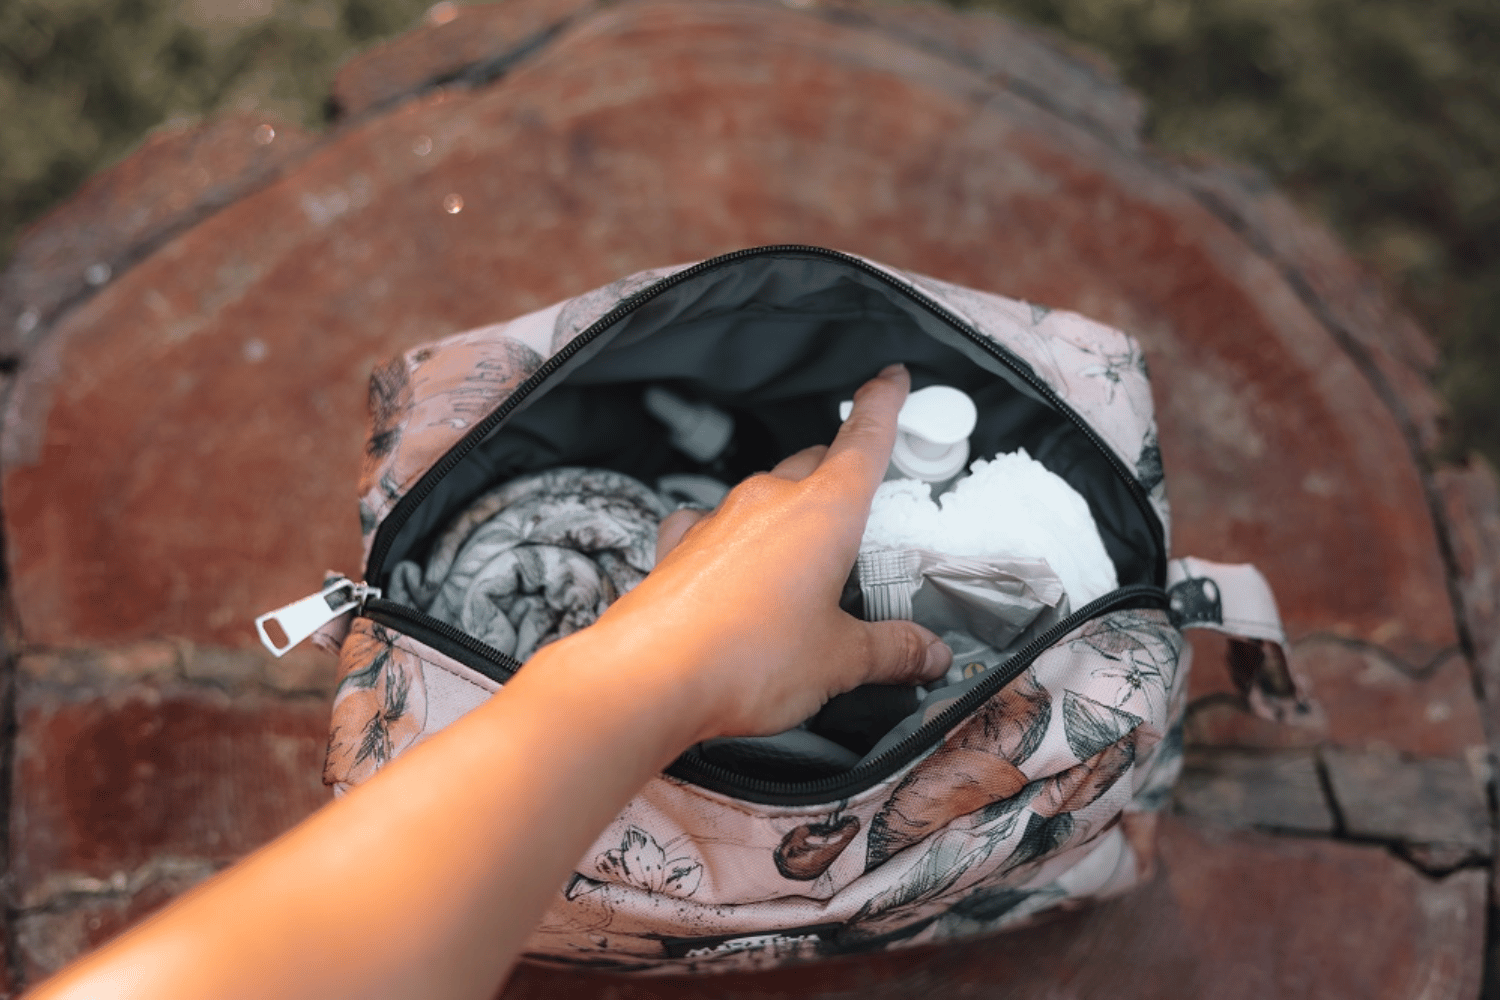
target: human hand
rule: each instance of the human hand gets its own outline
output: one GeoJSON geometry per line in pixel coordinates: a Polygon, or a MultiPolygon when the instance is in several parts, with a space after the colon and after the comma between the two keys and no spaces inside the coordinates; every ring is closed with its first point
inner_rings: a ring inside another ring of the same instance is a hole
{"type": "Polygon", "coordinates": [[[677,682],[694,686],[704,714],[700,738],[773,734],[790,728],[816,713],[828,698],[865,683],[894,684],[927,682],[943,674],[952,661],[951,651],[930,631],[910,621],[862,622],[840,609],[837,603],[857,553],[874,492],[884,476],[895,439],[897,415],[910,387],[906,367],[893,364],[854,395],[854,409],[830,446],[815,446],[788,457],[768,473],[753,476],[734,488],[715,512],[678,511],[663,521],[659,532],[657,565],[647,579],[609,608],[591,629],[597,639],[609,634],[616,648],[634,649],[643,669],[682,670],[677,682]]]}

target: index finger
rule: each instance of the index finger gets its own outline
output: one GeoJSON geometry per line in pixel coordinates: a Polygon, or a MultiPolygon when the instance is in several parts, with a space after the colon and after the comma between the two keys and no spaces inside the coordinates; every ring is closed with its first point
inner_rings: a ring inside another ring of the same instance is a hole
{"type": "Polygon", "coordinates": [[[897,434],[897,417],[910,389],[910,376],[904,364],[896,363],[887,367],[862,386],[854,395],[852,411],[830,446],[820,468],[850,467],[866,499],[872,495],[886,473],[897,434]]]}

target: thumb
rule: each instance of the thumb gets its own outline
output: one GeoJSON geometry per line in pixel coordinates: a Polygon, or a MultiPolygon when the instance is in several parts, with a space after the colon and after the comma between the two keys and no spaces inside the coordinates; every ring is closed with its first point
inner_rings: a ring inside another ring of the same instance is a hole
{"type": "Polygon", "coordinates": [[[860,624],[865,633],[864,673],[858,684],[910,684],[930,682],[942,676],[954,660],[952,651],[937,635],[909,620],[892,620],[860,624]]]}

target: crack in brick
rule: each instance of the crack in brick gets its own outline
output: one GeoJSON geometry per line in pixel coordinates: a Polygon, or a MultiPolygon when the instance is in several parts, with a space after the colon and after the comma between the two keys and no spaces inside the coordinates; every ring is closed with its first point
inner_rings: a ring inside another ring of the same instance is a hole
{"type": "Polygon", "coordinates": [[[172,857],[156,857],[130,872],[118,871],[108,880],[76,873],[52,873],[31,898],[18,901],[11,911],[12,920],[44,914],[65,912],[85,903],[103,901],[127,901],[151,885],[162,882],[180,882],[195,884],[230,866],[233,862],[220,862],[172,857]]]}
{"type": "MultiPolygon", "coordinates": [[[[1475,845],[1455,842],[1417,840],[1409,837],[1353,832],[1334,787],[1327,763],[1321,753],[1310,753],[1322,799],[1332,820],[1331,829],[1323,830],[1308,826],[1297,826],[1247,814],[1242,817],[1216,812],[1202,812],[1190,801],[1179,799],[1173,803],[1173,811],[1177,814],[1233,829],[1249,830],[1280,838],[1333,841],[1353,845],[1381,848],[1428,879],[1438,881],[1460,871],[1482,869],[1488,871],[1492,863],[1489,855],[1475,845]]],[[[1270,761],[1278,757],[1303,756],[1279,751],[1233,751],[1229,757],[1260,757],[1270,761]]]]}
{"type": "Polygon", "coordinates": [[[1458,644],[1441,649],[1424,664],[1415,664],[1381,645],[1370,641],[1328,632],[1313,632],[1299,638],[1291,644],[1294,650],[1304,645],[1315,645],[1320,643],[1339,646],[1375,657],[1399,673],[1415,681],[1427,681],[1452,658],[1464,656],[1464,651],[1458,644]]]}
{"type": "Polygon", "coordinates": [[[400,105],[448,86],[478,89],[495,83],[522,62],[545,49],[580,19],[581,14],[575,14],[543,27],[505,50],[439,72],[405,90],[379,100],[354,114],[345,116],[335,108],[335,119],[341,131],[382,116],[400,105]]]}
{"type": "Polygon", "coordinates": [[[1243,696],[1225,691],[1219,691],[1202,695],[1190,701],[1186,708],[1186,717],[1190,718],[1194,713],[1219,705],[1229,705],[1247,712],[1251,711],[1248,701],[1243,696]]]}
{"type": "MultiPolygon", "coordinates": [[[[431,78],[427,84],[408,96],[416,96],[445,85],[454,84],[475,89],[492,84],[529,57],[547,47],[576,20],[570,17],[541,29],[504,52],[469,64],[456,70],[431,78]]],[[[372,111],[385,105],[377,105],[372,111]]]]}
{"type": "MultiPolygon", "coordinates": [[[[16,703],[16,658],[11,654],[12,644],[7,637],[0,640],[0,709],[0,834],[4,835],[0,847],[0,871],[4,872],[4,938],[7,978],[14,987],[23,988],[25,981],[17,924],[18,912],[12,875],[13,848],[10,834],[14,796],[14,764],[19,727],[16,703]]],[[[0,594],[0,603],[6,606],[9,618],[10,590],[6,587],[0,594]]],[[[9,565],[4,559],[5,538],[0,534],[0,565],[9,565]]]]}
{"type": "Polygon", "coordinates": [[[57,695],[65,698],[75,695],[87,701],[93,701],[105,695],[138,687],[160,684],[197,691],[218,693],[236,697],[262,696],[292,705],[310,702],[326,703],[329,698],[329,691],[313,689],[289,689],[258,681],[235,683],[216,678],[195,677],[178,673],[170,673],[92,685],[84,689],[72,683],[42,679],[28,680],[25,686],[28,695],[33,693],[57,695]]]}
{"type": "MultiPolygon", "coordinates": [[[[1333,315],[1301,270],[1284,260],[1237,210],[1212,193],[1188,186],[1197,201],[1243,238],[1248,246],[1273,266],[1360,372],[1396,422],[1417,472],[1444,570],[1444,580],[1460,648],[1465,658],[1474,695],[1482,707],[1487,702],[1484,679],[1462,589],[1463,575],[1444,504],[1438,490],[1432,458],[1422,446],[1417,424],[1371,353],[1333,315]]],[[[1489,909],[1483,965],[1483,980],[1487,983],[1500,981],[1500,897],[1493,877],[1488,880],[1489,909]]],[[[1492,855],[1500,857],[1500,804],[1493,775],[1487,784],[1487,802],[1492,840],[1492,855]]],[[[1490,712],[1481,713],[1493,757],[1498,735],[1492,731],[1490,712]]]]}
{"type": "Polygon", "coordinates": [[[1333,819],[1333,838],[1338,839],[1346,837],[1348,828],[1343,809],[1333,788],[1330,774],[1325,760],[1321,754],[1314,754],[1315,770],[1323,796],[1333,819]]]}

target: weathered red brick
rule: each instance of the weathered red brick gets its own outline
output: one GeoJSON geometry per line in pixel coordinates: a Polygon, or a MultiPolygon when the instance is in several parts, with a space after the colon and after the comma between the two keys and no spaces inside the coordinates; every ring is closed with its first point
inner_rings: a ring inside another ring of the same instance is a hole
{"type": "Polygon", "coordinates": [[[842,247],[920,271],[1091,314],[1141,335],[1155,374],[1179,551],[1260,563],[1277,589],[1294,636],[1326,629],[1381,643],[1418,663],[1455,642],[1452,614],[1423,491],[1398,421],[1278,269],[1159,165],[1017,96],[984,75],[877,27],[848,26],[764,5],[634,2],[596,12],[490,88],[428,96],[335,136],[292,175],[243,199],[163,246],[73,313],[45,340],[19,380],[5,444],[4,487],[15,591],[26,636],[41,643],[116,642],[166,633],[229,646],[249,644],[252,615],[314,589],[325,567],[358,570],[353,491],[361,443],[365,376],[374,360],[418,341],[523,312],[640,268],[765,242],[796,241],[842,247]],[[443,212],[448,193],[465,199],[461,214],[443,212]]]}
{"type": "Polygon", "coordinates": [[[161,857],[216,863],[231,861],[270,840],[327,800],[320,776],[327,726],[327,705],[320,697],[294,700],[175,684],[138,684],[100,696],[23,686],[19,700],[11,838],[13,884],[21,907],[35,907],[83,879],[129,878],[130,873],[161,857]]]}
{"type": "Polygon", "coordinates": [[[1452,859],[1445,867],[1488,860],[1492,854],[1493,841],[1487,792],[1488,762],[1481,756],[1482,767],[1472,767],[1461,761],[1402,759],[1392,752],[1357,753],[1329,747],[1320,754],[1326,770],[1330,795],[1337,801],[1345,831],[1349,836],[1365,840],[1422,845],[1436,849],[1436,854],[1452,859]]]}
{"type": "Polygon", "coordinates": [[[44,334],[60,308],[123,272],[155,243],[238,198],[304,152],[314,140],[306,132],[278,121],[239,113],[197,126],[161,129],[151,134],[133,155],[90,179],[72,198],[29,228],[19,241],[12,262],[0,278],[0,354],[11,355],[44,334]]]}
{"type": "Polygon", "coordinates": [[[1185,756],[1183,771],[1174,793],[1174,808],[1198,820],[1221,826],[1331,836],[1337,825],[1320,776],[1317,756],[1313,751],[1301,750],[1276,753],[1189,749],[1185,756]]]}
{"type": "Polygon", "coordinates": [[[1444,466],[1435,471],[1435,483],[1443,502],[1459,576],[1458,585],[1480,680],[1487,694],[1492,730],[1500,733],[1500,482],[1493,467],[1476,455],[1465,466],[1444,466]]]}
{"type": "Polygon", "coordinates": [[[1070,123],[1083,125],[1108,136],[1111,142],[1133,150],[1139,148],[1146,107],[1140,95],[1126,87],[1104,55],[1063,36],[983,10],[956,11],[947,5],[863,3],[858,0],[821,0],[812,12],[848,24],[865,25],[977,72],[999,86],[1044,102],[1048,109],[1070,123]]]}
{"type": "Polygon", "coordinates": [[[107,885],[90,892],[79,893],[39,909],[23,912],[15,918],[15,936],[27,985],[34,985],[78,956],[96,948],[143,919],[213,873],[213,866],[203,865],[155,866],[129,881],[122,880],[119,888],[107,885]]]}
{"type": "Polygon", "coordinates": [[[336,660],[328,654],[306,645],[278,659],[262,648],[234,649],[196,645],[188,641],[155,639],[115,646],[25,650],[17,659],[20,674],[27,680],[47,685],[101,691],[110,690],[141,680],[189,680],[210,682],[229,691],[269,691],[331,696],[336,682],[336,660]]]}
{"type": "Polygon", "coordinates": [[[1442,407],[1430,387],[1438,362],[1436,346],[1396,304],[1391,290],[1370,270],[1356,261],[1327,229],[1312,222],[1266,179],[1242,168],[1220,163],[1183,166],[1180,176],[1211,210],[1246,233],[1247,241],[1288,273],[1294,286],[1361,355],[1362,363],[1368,364],[1424,450],[1434,450],[1442,443],[1442,407]]]}
{"type": "Polygon", "coordinates": [[[507,3],[464,6],[449,5],[439,18],[430,14],[427,23],[400,37],[361,54],[342,66],[332,84],[334,107],[345,117],[361,115],[466,71],[497,72],[500,63],[515,59],[544,44],[548,35],[595,6],[593,0],[511,0],[507,3]]]}

